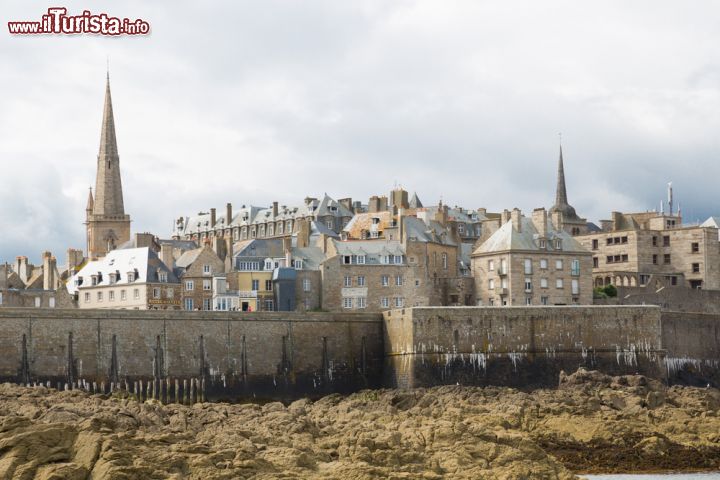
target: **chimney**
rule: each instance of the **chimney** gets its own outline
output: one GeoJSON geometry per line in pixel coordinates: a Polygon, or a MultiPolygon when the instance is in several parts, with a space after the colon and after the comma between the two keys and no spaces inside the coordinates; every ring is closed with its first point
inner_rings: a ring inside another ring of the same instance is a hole
{"type": "Polygon", "coordinates": [[[224,237],[216,236],[212,240],[212,248],[220,259],[224,261],[226,257],[226,241],[224,237]]]}
{"type": "Polygon", "coordinates": [[[375,196],[371,196],[369,199],[368,204],[368,212],[371,213],[375,213],[379,211],[380,211],[380,206],[379,197],[375,196]]]}
{"type": "Polygon", "coordinates": [[[272,204],[272,213],[273,217],[277,217],[278,215],[278,202],[276,201],[275,200],[272,204]]]}
{"type": "Polygon", "coordinates": [[[16,259],[15,271],[18,275],[23,283],[26,284],[28,280],[28,258],[25,256],[17,256],[16,259]]]}
{"type": "Polygon", "coordinates": [[[47,251],[42,253],[43,269],[43,290],[55,290],[55,281],[56,259],[52,256],[50,252],[47,251]]]}
{"type": "Polygon", "coordinates": [[[405,241],[404,240],[404,233],[405,233],[403,217],[404,211],[402,206],[400,206],[398,212],[398,217],[397,215],[398,223],[398,240],[401,242],[405,241]]]}
{"type": "Polygon", "coordinates": [[[514,208],[510,214],[513,227],[517,232],[521,232],[522,230],[522,221],[521,223],[522,216],[521,212],[518,208],[514,208]]]}
{"type": "Polygon", "coordinates": [[[560,231],[563,230],[563,217],[561,212],[559,211],[555,211],[551,213],[551,218],[553,226],[556,231],[560,231]]]}
{"type": "Polygon", "coordinates": [[[211,212],[210,227],[213,229],[216,223],[216,208],[210,208],[211,212]]]}
{"type": "Polygon", "coordinates": [[[83,263],[84,259],[83,251],[78,249],[73,249],[71,248],[67,250],[67,270],[68,278],[74,274],[76,269],[83,263]]]}
{"type": "Polygon", "coordinates": [[[352,198],[344,198],[338,200],[338,203],[342,205],[347,209],[353,212],[353,205],[352,198]]]}
{"type": "Polygon", "coordinates": [[[486,215],[487,211],[487,209],[485,208],[478,208],[477,210],[478,214],[482,215],[486,215]]]}
{"type": "Polygon", "coordinates": [[[540,236],[546,238],[548,233],[547,230],[547,212],[545,208],[538,208],[533,210],[532,217],[532,221],[537,231],[540,236]]]}
{"type": "Polygon", "coordinates": [[[309,246],[310,236],[310,225],[309,221],[299,220],[298,228],[297,233],[297,242],[296,244],[298,248],[304,248],[309,246]]]}
{"type": "Polygon", "coordinates": [[[173,270],[175,267],[175,259],[172,245],[162,244],[160,250],[159,255],[160,259],[165,265],[168,269],[173,270]]]}
{"type": "Polygon", "coordinates": [[[501,226],[505,225],[509,220],[510,222],[510,212],[506,209],[505,208],[501,214],[501,226]]]}
{"type": "Polygon", "coordinates": [[[232,220],[232,204],[227,202],[226,207],[226,216],[225,225],[228,226],[231,224],[232,220]]]}
{"type": "Polygon", "coordinates": [[[621,212],[618,212],[614,211],[611,213],[612,229],[614,231],[618,230],[621,226],[621,220],[622,216],[621,212]]]}

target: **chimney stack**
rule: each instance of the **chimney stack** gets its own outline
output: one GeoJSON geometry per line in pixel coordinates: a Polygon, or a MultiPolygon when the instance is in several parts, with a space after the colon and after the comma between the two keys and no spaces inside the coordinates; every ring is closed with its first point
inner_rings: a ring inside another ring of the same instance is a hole
{"type": "Polygon", "coordinates": [[[25,255],[16,257],[15,271],[18,275],[23,283],[26,284],[29,278],[28,265],[28,259],[25,255]]]}
{"type": "Polygon", "coordinates": [[[278,202],[276,201],[275,200],[272,204],[272,213],[273,217],[277,217],[278,213],[278,202]]]}
{"type": "Polygon", "coordinates": [[[49,251],[45,251],[42,255],[43,267],[43,290],[55,290],[55,280],[56,260],[49,251]]]}
{"type": "Polygon", "coordinates": [[[533,210],[532,217],[532,221],[540,237],[546,238],[548,233],[547,228],[547,212],[545,208],[538,208],[533,210]]]}
{"type": "Polygon", "coordinates": [[[211,211],[210,228],[214,228],[216,223],[216,208],[211,208],[210,211],[211,211]]]}
{"type": "Polygon", "coordinates": [[[518,208],[514,208],[510,214],[512,223],[513,223],[513,227],[516,231],[521,232],[522,230],[522,221],[521,223],[522,216],[521,212],[518,208]]]}
{"type": "Polygon", "coordinates": [[[559,231],[563,230],[563,216],[561,212],[559,211],[556,211],[552,212],[551,217],[552,223],[555,230],[559,231]]]}
{"type": "Polygon", "coordinates": [[[509,220],[510,222],[510,212],[506,209],[505,208],[501,214],[501,226],[504,226],[509,220]]]}
{"type": "Polygon", "coordinates": [[[225,225],[228,226],[232,223],[232,204],[227,202],[226,207],[226,216],[225,225]]]}

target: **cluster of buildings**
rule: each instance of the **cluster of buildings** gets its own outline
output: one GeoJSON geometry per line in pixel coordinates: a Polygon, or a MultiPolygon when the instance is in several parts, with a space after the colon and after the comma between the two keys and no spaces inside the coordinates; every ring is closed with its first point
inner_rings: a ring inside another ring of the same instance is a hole
{"type": "Polygon", "coordinates": [[[0,265],[0,306],[68,308],[272,311],[308,310],[377,312],[394,308],[440,305],[592,305],[595,289],[607,286],[660,290],[664,288],[720,290],[720,247],[717,217],[700,225],[684,226],[680,210],[674,211],[671,186],[669,190],[668,210],[634,213],[614,212],[598,226],[579,216],[568,201],[561,148],[558,165],[555,205],[524,213],[517,209],[502,212],[423,204],[418,196],[396,186],[389,194],[372,196],[366,202],[345,198],[336,200],[326,195],[306,198],[291,207],[274,202],[268,207],[227,203],[226,207],[178,217],[167,239],[148,233],[131,234],[130,217],[125,211],[109,80],[106,89],[95,189],[89,192],[86,210],[87,248],[67,250],[67,264],[60,270],[52,253],[44,252],[42,266],[29,265],[27,257],[18,257],[14,263],[0,265]]]}

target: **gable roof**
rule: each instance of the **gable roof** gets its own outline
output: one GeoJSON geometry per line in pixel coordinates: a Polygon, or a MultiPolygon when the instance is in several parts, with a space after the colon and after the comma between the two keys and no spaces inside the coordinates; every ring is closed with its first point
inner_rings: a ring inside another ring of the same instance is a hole
{"type": "Polygon", "coordinates": [[[520,217],[521,229],[519,233],[514,227],[512,221],[506,222],[473,252],[473,255],[506,251],[551,251],[577,253],[590,253],[574,238],[563,230],[556,230],[549,218],[547,225],[547,237],[548,242],[547,249],[540,249],[538,240],[540,236],[532,220],[526,217],[520,217]],[[561,240],[561,249],[553,250],[553,242],[556,238],[561,240]]]}

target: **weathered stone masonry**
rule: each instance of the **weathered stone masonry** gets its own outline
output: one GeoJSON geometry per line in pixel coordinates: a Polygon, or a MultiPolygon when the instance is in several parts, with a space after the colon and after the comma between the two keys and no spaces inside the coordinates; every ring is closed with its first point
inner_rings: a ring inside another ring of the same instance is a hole
{"type": "Polygon", "coordinates": [[[440,384],[507,385],[524,388],[556,385],[560,370],[572,371],[581,366],[613,374],[640,373],[670,382],[720,385],[720,315],[665,312],[654,306],[559,307],[425,307],[387,311],[383,315],[351,313],[136,311],[104,310],[0,309],[0,381],[82,387],[93,384],[133,389],[142,380],[146,397],[152,381],[154,394],[170,400],[170,392],[187,397],[188,385],[197,385],[197,398],[262,398],[285,399],[381,387],[414,387],[440,384]]]}

